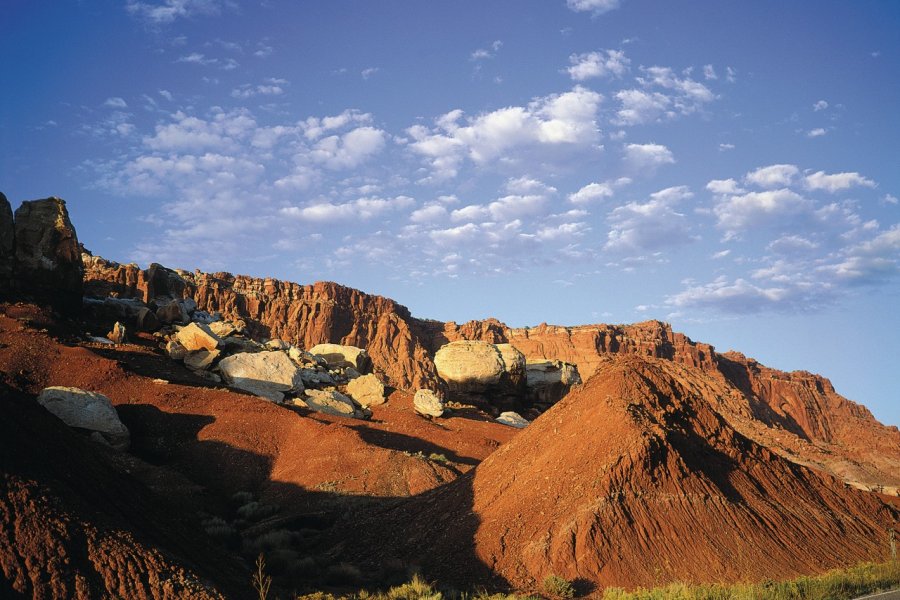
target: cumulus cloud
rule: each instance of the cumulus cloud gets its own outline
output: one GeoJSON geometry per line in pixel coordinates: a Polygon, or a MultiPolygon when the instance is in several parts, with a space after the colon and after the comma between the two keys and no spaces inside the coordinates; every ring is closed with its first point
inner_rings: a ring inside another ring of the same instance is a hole
{"type": "Polygon", "coordinates": [[[467,159],[480,165],[508,157],[514,150],[531,146],[586,145],[596,141],[600,134],[596,119],[602,95],[577,85],[572,91],[538,98],[525,106],[510,106],[473,117],[464,117],[463,111],[455,110],[438,117],[433,128],[417,125],[406,129],[411,139],[409,148],[429,162],[435,177],[442,179],[456,176],[463,161],[467,159]]]}
{"type": "Polygon", "coordinates": [[[605,246],[606,251],[644,253],[691,242],[690,225],[684,214],[678,212],[674,209],[680,202],[694,195],[686,186],[678,186],[664,189],[652,194],[647,202],[632,202],[616,208],[609,213],[607,220],[611,226],[605,246]]]}
{"type": "Polygon", "coordinates": [[[470,56],[471,60],[476,61],[493,58],[503,45],[503,42],[498,39],[491,43],[490,48],[481,48],[472,52],[470,56]]]}
{"type": "Polygon", "coordinates": [[[586,185],[568,196],[570,203],[583,205],[607,198],[611,198],[614,194],[616,188],[631,184],[631,179],[625,177],[600,183],[595,182],[586,185]]]}
{"type": "Polygon", "coordinates": [[[827,134],[827,130],[823,128],[815,128],[807,132],[807,136],[811,138],[819,137],[823,136],[827,134]]]}
{"type": "Polygon", "coordinates": [[[616,112],[614,124],[624,126],[629,126],[654,122],[659,120],[664,116],[671,118],[675,114],[668,110],[672,102],[667,95],[657,92],[647,92],[635,89],[617,91],[615,98],[620,102],[620,107],[616,112]]]}
{"type": "Polygon", "coordinates": [[[431,223],[444,220],[448,215],[447,209],[441,204],[432,203],[422,207],[414,211],[410,214],[410,221],[417,223],[431,223]]]}
{"type": "Polygon", "coordinates": [[[712,64],[708,64],[703,67],[704,78],[707,80],[714,80],[718,79],[717,75],[714,68],[712,64]]]}
{"type": "Polygon", "coordinates": [[[744,178],[744,182],[764,188],[773,188],[790,186],[793,182],[794,177],[799,174],[799,169],[795,165],[787,164],[777,164],[763,167],[747,173],[744,178]]]}
{"type": "Polygon", "coordinates": [[[625,55],[624,51],[608,49],[586,53],[570,55],[569,60],[571,65],[566,70],[571,78],[576,81],[582,81],[592,78],[611,77],[609,76],[621,77],[628,69],[630,61],[625,55]]]}
{"type": "Polygon", "coordinates": [[[721,195],[742,194],[746,192],[740,187],[735,179],[730,178],[723,180],[712,180],[706,185],[706,189],[712,193],[721,195]]]}
{"type": "Polygon", "coordinates": [[[104,102],[104,106],[113,108],[122,109],[127,108],[127,104],[125,100],[120,97],[110,97],[104,102]]]}
{"type": "Polygon", "coordinates": [[[844,172],[832,174],[827,174],[823,171],[819,171],[805,176],[805,184],[808,189],[813,190],[822,190],[833,193],[856,186],[860,186],[872,188],[876,187],[876,183],[872,180],[868,179],[856,172],[844,172]]]}
{"type": "Polygon", "coordinates": [[[667,298],[666,304],[681,309],[687,308],[700,309],[714,309],[730,313],[743,314],[756,313],[774,309],[782,309],[787,301],[794,307],[800,300],[796,291],[778,286],[765,287],[753,284],[741,278],[729,282],[728,277],[723,276],[708,284],[692,286],[679,293],[667,298]]]}
{"type": "Polygon", "coordinates": [[[126,10],[132,15],[155,25],[169,24],[180,18],[188,18],[203,15],[218,15],[227,4],[221,0],[165,0],[161,3],[132,0],[126,0],[126,10]]]}
{"type": "Polygon", "coordinates": [[[369,67],[361,71],[361,75],[362,79],[367,80],[372,77],[380,71],[380,67],[369,67]]]}
{"type": "Polygon", "coordinates": [[[624,156],[625,162],[633,168],[639,170],[646,170],[651,171],[662,165],[673,164],[676,162],[672,153],[666,146],[660,144],[650,143],[645,144],[629,144],[625,146],[624,156]]]}
{"type": "Polygon", "coordinates": [[[698,112],[705,105],[717,99],[711,90],[703,84],[692,79],[688,76],[680,77],[670,68],[657,66],[641,67],[641,76],[635,79],[643,88],[624,89],[617,92],[614,97],[619,101],[619,108],[613,121],[615,125],[630,126],[668,120],[698,112]]]}
{"type": "Polygon", "coordinates": [[[776,190],[770,190],[729,196],[721,200],[714,208],[714,212],[717,218],[717,225],[730,236],[736,235],[752,227],[775,224],[784,224],[785,218],[808,212],[813,206],[811,201],[791,190],[784,188],[776,190]]]}
{"type": "Polygon", "coordinates": [[[385,145],[386,135],[384,131],[370,126],[363,126],[340,135],[334,135],[323,138],[317,142],[310,152],[310,158],[315,162],[321,164],[330,169],[340,169],[355,168],[381,151],[385,145]]]}
{"type": "Polygon", "coordinates": [[[820,100],[815,103],[814,102],[813,108],[814,112],[816,112],[824,110],[828,108],[830,104],[826,101],[824,100],[820,100]]]}
{"type": "Polygon", "coordinates": [[[321,223],[352,220],[368,220],[387,212],[407,208],[415,204],[415,199],[403,195],[392,198],[368,197],[358,199],[351,202],[337,204],[329,202],[314,203],[303,207],[293,206],[280,209],[280,214],[288,218],[315,223],[321,223]]]}
{"type": "Polygon", "coordinates": [[[720,152],[729,151],[735,149],[735,145],[730,143],[720,143],[718,148],[720,152]]]}
{"type": "Polygon", "coordinates": [[[595,15],[599,15],[610,11],[619,8],[620,4],[620,0],[566,0],[567,5],[570,10],[577,12],[590,12],[595,15]]]}
{"type": "Polygon", "coordinates": [[[236,98],[243,99],[250,98],[256,96],[276,96],[284,93],[284,85],[288,83],[285,79],[277,78],[269,78],[264,83],[253,86],[252,84],[244,84],[232,90],[231,96],[236,98]]]}

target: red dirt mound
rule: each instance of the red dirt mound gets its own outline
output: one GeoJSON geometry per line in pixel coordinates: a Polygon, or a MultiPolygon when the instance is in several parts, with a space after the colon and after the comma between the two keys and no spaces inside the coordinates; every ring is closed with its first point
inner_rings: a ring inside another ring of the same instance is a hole
{"type": "Polygon", "coordinates": [[[405,531],[395,546],[381,550],[384,556],[418,557],[429,575],[452,581],[480,569],[489,569],[517,588],[533,588],[550,572],[594,586],[648,586],[670,581],[735,581],[794,576],[884,556],[886,528],[896,523],[898,513],[872,494],[848,488],[840,481],[790,462],[736,432],[711,406],[716,396],[730,393],[721,380],[664,360],[625,356],[605,359],[587,384],[560,402],[476,468],[474,473],[377,516],[371,526],[381,533],[394,528],[405,531]]]}

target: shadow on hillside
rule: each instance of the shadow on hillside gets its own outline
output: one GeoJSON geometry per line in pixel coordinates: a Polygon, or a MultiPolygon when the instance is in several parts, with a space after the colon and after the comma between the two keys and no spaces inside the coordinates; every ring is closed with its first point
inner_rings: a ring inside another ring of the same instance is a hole
{"type": "Polygon", "coordinates": [[[419,438],[399,433],[375,429],[365,424],[348,426],[358,432],[363,441],[369,444],[390,450],[413,453],[420,452],[426,455],[435,454],[441,454],[454,463],[472,466],[479,464],[479,460],[467,457],[461,457],[453,451],[419,438]]]}
{"type": "MultiPolygon", "coordinates": [[[[413,572],[421,572],[428,580],[468,590],[478,587],[507,590],[509,583],[493,574],[475,555],[474,538],[480,520],[473,512],[472,478],[466,477],[412,498],[356,496],[336,491],[322,491],[271,479],[272,459],[219,441],[202,439],[202,430],[216,420],[213,414],[192,414],[188,412],[166,412],[150,404],[117,405],[121,419],[132,433],[132,453],[145,461],[173,470],[203,487],[209,497],[208,512],[225,522],[218,529],[225,532],[221,540],[231,552],[241,554],[249,564],[260,551],[266,555],[269,569],[282,591],[333,588],[346,591],[395,585],[407,581],[413,572]],[[453,548],[451,556],[437,556],[431,549],[436,545],[453,548]],[[452,536],[453,544],[434,544],[443,535],[452,536]],[[447,508],[446,498],[452,498],[452,508],[447,508]]],[[[381,435],[365,426],[354,427],[366,443],[388,448],[405,450],[418,442],[417,451],[442,453],[451,460],[467,461],[440,447],[398,434],[381,435]]]]}

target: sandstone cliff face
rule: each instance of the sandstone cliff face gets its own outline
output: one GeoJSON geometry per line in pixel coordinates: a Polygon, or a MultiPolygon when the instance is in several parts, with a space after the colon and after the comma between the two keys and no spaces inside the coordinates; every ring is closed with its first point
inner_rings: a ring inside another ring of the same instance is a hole
{"type": "Polygon", "coordinates": [[[15,248],[14,244],[15,234],[13,215],[10,204],[4,194],[0,193],[0,297],[5,296],[11,289],[13,275],[15,248]]]}
{"type": "Polygon", "coordinates": [[[576,365],[583,381],[587,381],[609,355],[632,355],[663,359],[699,370],[732,384],[732,393],[717,400],[717,408],[743,434],[798,462],[825,470],[861,487],[885,486],[892,493],[900,487],[900,431],[879,424],[865,408],[837,395],[828,379],[805,372],[786,373],[763,366],[736,353],[718,354],[712,345],[695,342],[658,320],[622,326],[602,324],[566,327],[543,324],[530,328],[510,328],[495,319],[460,324],[414,319],[404,307],[388,299],[370,295],[329,282],[302,285],[270,279],[170,270],[155,264],[146,270],[85,256],[87,289],[90,293],[140,298],[149,302],[158,297],[193,297],[202,310],[222,312],[226,317],[245,319],[253,335],[280,338],[308,349],[318,343],[332,342],[367,348],[375,367],[393,387],[406,390],[421,388],[447,391],[432,361],[439,347],[454,341],[469,340],[512,345],[530,361],[559,360],[576,365]]]}

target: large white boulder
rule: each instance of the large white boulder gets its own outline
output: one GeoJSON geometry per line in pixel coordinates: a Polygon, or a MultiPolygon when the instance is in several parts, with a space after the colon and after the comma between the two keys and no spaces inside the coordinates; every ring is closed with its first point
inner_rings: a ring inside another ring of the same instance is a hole
{"type": "Polygon", "coordinates": [[[218,367],[225,381],[229,385],[276,402],[281,402],[284,398],[284,393],[288,392],[296,394],[304,390],[300,370],[285,353],[277,351],[254,353],[240,353],[227,357],[219,362],[218,367]]]}
{"type": "Polygon", "coordinates": [[[365,349],[352,346],[335,344],[319,344],[308,350],[311,354],[319,356],[325,359],[329,367],[335,367],[342,368],[351,367],[362,373],[367,373],[371,371],[371,360],[365,349]]]}
{"type": "Polygon", "coordinates": [[[314,411],[332,415],[359,418],[364,418],[366,414],[351,398],[337,391],[313,390],[305,390],[303,399],[293,401],[295,405],[305,407],[314,411]]]}
{"type": "Polygon", "coordinates": [[[496,422],[516,428],[524,428],[531,423],[530,422],[514,411],[507,411],[501,413],[495,420],[496,422]]]}
{"type": "Polygon", "coordinates": [[[420,389],[415,393],[413,406],[415,411],[420,415],[432,417],[439,417],[443,415],[445,408],[443,401],[434,391],[426,389],[420,389]]]}
{"type": "Polygon", "coordinates": [[[357,402],[364,407],[380,405],[385,403],[385,388],[383,383],[373,374],[368,374],[350,380],[346,387],[347,393],[357,402]]]}
{"type": "Polygon", "coordinates": [[[501,354],[496,345],[485,342],[464,340],[452,342],[441,347],[437,352],[434,359],[434,363],[441,378],[451,385],[451,389],[468,389],[476,391],[486,387],[499,384],[505,369],[505,363],[501,354]]]}
{"type": "Polygon", "coordinates": [[[55,386],[46,388],[37,397],[38,403],[71,427],[75,427],[99,433],[113,447],[121,450],[128,449],[130,436],[128,429],[121,421],[109,398],[102,394],[84,390],[79,388],[55,386]]]}

